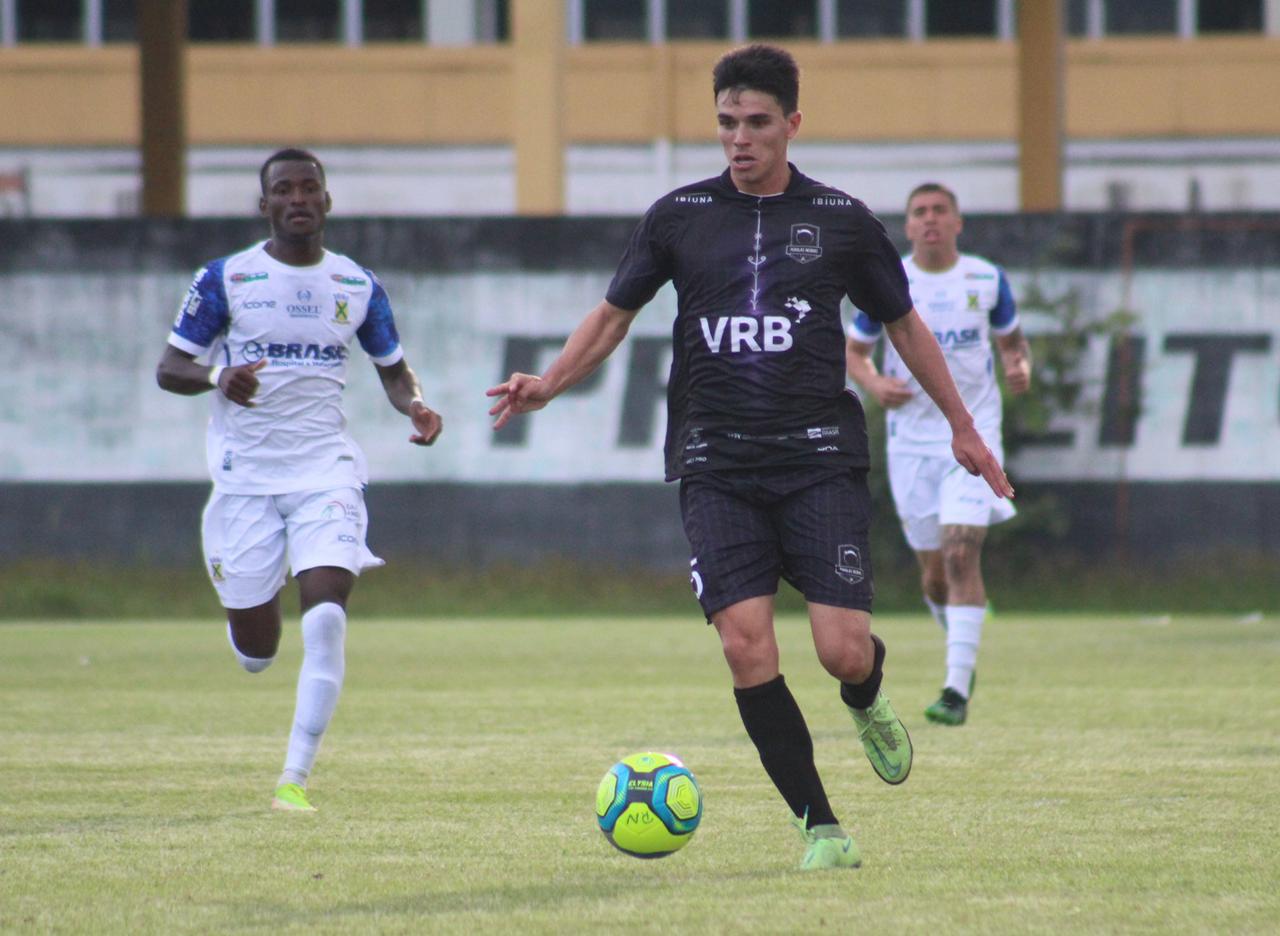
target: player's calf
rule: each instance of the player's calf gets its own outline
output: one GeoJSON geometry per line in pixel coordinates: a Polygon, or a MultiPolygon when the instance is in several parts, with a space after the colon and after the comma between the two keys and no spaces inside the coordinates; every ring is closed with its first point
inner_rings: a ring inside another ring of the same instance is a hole
{"type": "Polygon", "coordinates": [[[270,666],[274,659],[274,655],[269,657],[254,657],[244,654],[236,644],[230,623],[228,622],[227,631],[228,640],[232,650],[242,668],[253,674],[260,673],[270,666]]]}

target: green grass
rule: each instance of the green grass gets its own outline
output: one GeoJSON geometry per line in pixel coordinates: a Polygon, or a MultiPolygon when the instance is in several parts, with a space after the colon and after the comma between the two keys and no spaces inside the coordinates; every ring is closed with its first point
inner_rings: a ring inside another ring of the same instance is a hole
{"type": "MultiPolygon", "coordinates": [[[[451,568],[409,557],[393,557],[387,567],[367,572],[352,598],[352,608],[361,617],[525,617],[579,615],[688,615],[695,607],[683,565],[671,571],[558,561],[479,568],[451,568]]],[[[985,549],[984,572],[990,596],[1000,609],[1037,613],[1065,608],[1094,613],[1195,613],[1218,614],[1277,613],[1276,558],[1260,553],[1207,553],[1185,561],[1084,560],[1027,547],[1006,539],[985,549]]],[[[173,568],[48,560],[0,564],[0,621],[135,620],[206,619],[220,614],[217,598],[199,561],[173,568]]],[[[915,613],[922,606],[916,562],[903,543],[882,534],[872,540],[878,613],[915,613]]],[[[800,613],[804,601],[785,585],[777,595],[780,609],[800,613]]],[[[295,613],[297,589],[291,585],[283,591],[283,606],[295,613]]]]}
{"type": "Polygon", "coordinates": [[[804,874],[793,869],[803,850],[740,725],[715,635],[695,617],[371,620],[354,617],[349,635],[347,687],[311,784],[316,816],[272,814],[266,807],[283,752],[300,652],[294,627],[274,668],[253,678],[235,668],[219,623],[6,624],[0,636],[0,933],[779,933],[824,930],[876,933],[1273,933],[1280,925],[1280,621],[1225,617],[1024,616],[1001,612],[989,625],[969,724],[959,730],[930,726],[919,714],[940,685],[942,637],[924,615],[876,618],[889,646],[887,689],[913,733],[918,758],[910,781],[894,789],[875,779],[798,618],[779,622],[785,673],[808,716],[833,806],[858,839],[866,863],[860,871],[804,874]],[[706,802],[703,825],[683,853],[645,863],[616,853],[595,828],[592,811],[597,780],[618,756],[648,748],[675,750],[698,775],[706,802]]]}

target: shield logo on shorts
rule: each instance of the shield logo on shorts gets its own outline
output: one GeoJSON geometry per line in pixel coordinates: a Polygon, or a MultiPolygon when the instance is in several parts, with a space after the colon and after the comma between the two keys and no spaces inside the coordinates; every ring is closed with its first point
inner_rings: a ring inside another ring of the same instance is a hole
{"type": "Polygon", "coordinates": [[[850,584],[857,584],[864,580],[865,575],[862,566],[860,549],[856,545],[842,544],[838,548],[835,570],[838,577],[850,584]]]}

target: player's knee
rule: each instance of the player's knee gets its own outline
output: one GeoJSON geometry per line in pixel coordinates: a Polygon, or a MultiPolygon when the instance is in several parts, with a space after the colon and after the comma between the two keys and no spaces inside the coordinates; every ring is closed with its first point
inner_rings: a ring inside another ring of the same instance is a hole
{"type": "Polygon", "coordinates": [[[938,605],[945,605],[947,601],[947,579],[940,568],[937,574],[927,573],[922,576],[922,591],[926,598],[938,605]]]}
{"type": "Polygon", "coordinates": [[[943,562],[947,581],[958,581],[967,579],[979,573],[980,566],[981,548],[980,544],[962,541],[949,544],[943,551],[943,562]]]}
{"type": "Polygon", "coordinates": [[[346,625],[346,614],[342,606],[332,602],[323,602],[308,609],[302,616],[302,639],[305,652],[326,654],[341,653],[345,641],[346,625]]]}
{"type": "Polygon", "coordinates": [[[871,642],[851,641],[838,646],[823,646],[818,650],[819,661],[828,674],[844,682],[861,683],[872,670],[874,663],[874,650],[871,642]]]}
{"type": "Polygon", "coordinates": [[[778,655],[776,643],[770,638],[755,634],[725,631],[721,633],[723,653],[732,673],[739,679],[747,678],[751,681],[758,681],[757,677],[761,674],[773,674],[777,667],[778,655]]]}

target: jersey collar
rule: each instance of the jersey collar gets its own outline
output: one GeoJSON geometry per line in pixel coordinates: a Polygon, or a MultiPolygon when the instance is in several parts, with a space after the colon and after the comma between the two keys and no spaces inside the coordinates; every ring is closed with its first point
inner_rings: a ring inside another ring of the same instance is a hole
{"type": "Polygon", "coordinates": [[[759,196],[742,192],[736,188],[732,180],[729,167],[725,168],[718,180],[720,185],[727,195],[745,199],[755,200],[761,198],[775,198],[794,194],[799,188],[811,184],[811,180],[802,174],[793,163],[788,162],[790,177],[787,187],[783,192],[768,196],[759,196]]]}

